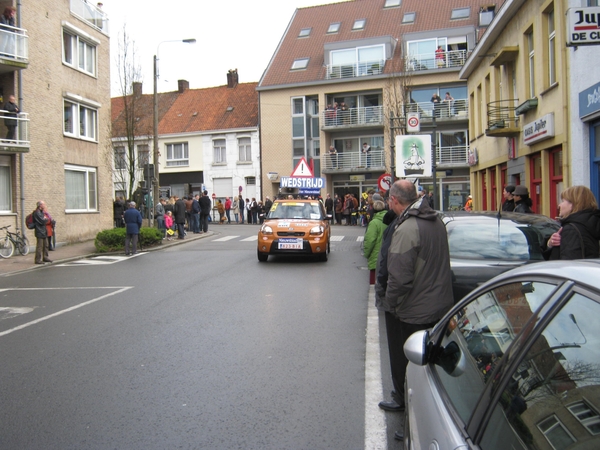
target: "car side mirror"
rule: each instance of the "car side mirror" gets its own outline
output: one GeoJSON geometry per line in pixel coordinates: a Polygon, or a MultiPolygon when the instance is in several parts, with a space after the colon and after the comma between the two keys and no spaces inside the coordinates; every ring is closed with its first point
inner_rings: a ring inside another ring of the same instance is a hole
{"type": "Polygon", "coordinates": [[[427,362],[427,343],[429,336],[428,331],[424,330],[413,333],[407,340],[404,345],[404,351],[405,355],[409,361],[419,366],[424,366],[427,362]]]}
{"type": "Polygon", "coordinates": [[[453,377],[459,377],[465,372],[466,360],[464,354],[457,343],[451,340],[444,348],[442,348],[435,359],[435,364],[440,366],[447,374],[453,377]]]}

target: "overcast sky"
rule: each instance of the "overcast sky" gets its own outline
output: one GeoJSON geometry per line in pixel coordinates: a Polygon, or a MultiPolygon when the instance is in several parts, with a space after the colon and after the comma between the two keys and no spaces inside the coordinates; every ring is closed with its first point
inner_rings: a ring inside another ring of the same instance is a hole
{"type": "Polygon", "coordinates": [[[187,79],[192,89],[217,86],[226,84],[226,74],[229,69],[238,69],[240,82],[258,82],[286,29],[296,8],[341,2],[340,0],[183,0],[102,0],[104,11],[108,14],[111,39],[111,95],[120,95],[118,78],[115,70],[118,52],[118,41],[124,25],[135,47],[143,77],[143,93],[153,93],[153,55],[157,53],[157,47],[162,41],[195,38],[196,44],[172,43],[162,43],[158,51],[159,65],[158,92],[177,90],[177,79],[187,79]]]}

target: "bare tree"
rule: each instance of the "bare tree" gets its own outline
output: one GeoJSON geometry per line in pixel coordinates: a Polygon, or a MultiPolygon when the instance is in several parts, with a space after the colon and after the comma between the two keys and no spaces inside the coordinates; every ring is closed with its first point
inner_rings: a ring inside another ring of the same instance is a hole
{"type": "Polygon", "coordinates": [[[148,115],[148,100],[143,97],[141,90],[141,70],[136,53],[135,42],[131,40],[124,25],[122,30],[119,34],[119,43],[116,63],[118,71],[119,93],[119,111],[112,123],[112,129],[113,145],[111,151],[114,164],[114,171],[115,181],[122,183],[127,191],[127,197],[132,198],[139,180],[143,175],[143,166],[149,162],[149,143],[151,132],[149,125],[150,121],[148,115]],[[146,151],[140,151],[144,145],[146,146],[146,151]]]}
{"type": "MultiPolygon", "coordinates": [[[[406,133],[406,112],[410,112],[411,102],[412,71],[406,60],[405,53],[405,42],[399,42],[395,51],[396,55],[389,63],[392,64],[391,70],[384,90],[384,106],[385,130],[389,137],[390,141],[390,146],[393,153],[395,136],[406,133]]],[[[386,170],[391,173],[395,169],[394,155],[390,154],[391,159],[390,166],[386,163],[386,170]]]]}

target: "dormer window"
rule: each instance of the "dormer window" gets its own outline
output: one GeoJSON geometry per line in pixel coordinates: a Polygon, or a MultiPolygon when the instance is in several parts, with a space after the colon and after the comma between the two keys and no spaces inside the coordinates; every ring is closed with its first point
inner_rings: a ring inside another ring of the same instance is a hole
{"type": "Polygon", "coordinates": [[[401,4],[401,0],[385,0],[384,8],[386,8],[399,7],[401,4]]]}
{"type": "Polygon", "coordinates": [[[306,69],[310,58],[301,58],[294,60],[294,61],[292,65],[291,70],[297,70],[306,69]]]}
{"type": "Polygon", "coordinates": [[[337,33],[338,33],[341,25],[340,21],[335,23],[331,23],[327,31],[328,34],[337,33]]]}
{"type": "Polygon", "coordinates": [[[305,29],[301,29],[298,36],[299,38],[303,37],[307,37],[310,36],[310,35],[312,28],[303,28],[305,29]]]}
{"type": "Polygon", "coordinates": [[[409,13],[405,13],[402,20],[402,24],[407,24],[414,23],[416,15],[416,13],[414,12],[407,12],[409,13]]]}
{"type": "Polygon", "coordinates": [[[461,8],[453,9],[451,14],[451,18],[452,20],[459,19],[464,19],[469,18],[470,14],[470,7],[464,7],[466,8],[461,8]]]}
{"type": "Polygon", "coordinates": [[[359,19],[355,21],[353,26],[352,29],[354,31],[359,30],[363,30],[365,27],[366,23],[366,19],[359,19]]]}

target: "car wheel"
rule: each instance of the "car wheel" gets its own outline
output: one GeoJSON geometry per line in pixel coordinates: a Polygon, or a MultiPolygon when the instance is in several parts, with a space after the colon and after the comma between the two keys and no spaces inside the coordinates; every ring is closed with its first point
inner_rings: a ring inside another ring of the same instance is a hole
{"type": "Polygon", "coordinates": [[[328,241],[327,246],[327,253],[330,253],[331,249],[330,251],[330,241],[328,241]]]}
{"type": "Polygon", "coordinates": [[[260,262],[266,262],[268,259],[268,254],[258,251],[257,250],[257,255],[259,263],[260,262]]]}
{"type": "Polygon", "coordinates": [[[319,260],[325,262],[328,260],[327,252],[322,252],[324,253],[319,254],[319,260]]]}

